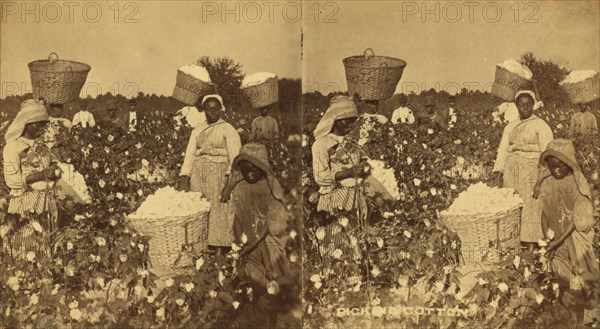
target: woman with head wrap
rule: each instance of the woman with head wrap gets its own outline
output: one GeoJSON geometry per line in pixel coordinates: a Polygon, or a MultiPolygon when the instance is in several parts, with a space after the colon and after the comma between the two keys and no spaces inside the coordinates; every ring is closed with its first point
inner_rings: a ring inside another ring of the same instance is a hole
{"type": "Polygon", "coordinates": [[[49,216],[35,216],[43,221],[39,224],[45,227],[44,231],[53,230],[56,223],[57,214],[55,182],[60,178],[61,172],[59,168],[55,163],[56,159],[46,148],[39,144],[49,118],[45,106],[33,100],[26,100],[21,105],[21,109],[9,127],[5,135],[6,144],[3,149],[3,160],[4,178],[6,185],[10,188],[8,213],[18,215],[19,219],[14,227],[15,233],[11,242],[13,257],[22,257],[29,251],[36,252],[40,256],[47,254],[48,250],[44,249],[36,236],[32,224],[28,217],[43,214],[49,216]]]}
{"type": "Polygon", "coordinates": [[[185,158],[191,160],[184,163],[181,170],[180,189],[202,192],[211,204],[208,229],[208,246],[217,247],[217,254],[222,255],[224,247],[231,247],[232,237],[233,211],[230,203],[222,203],[222,192],[229,178],[233,161],[240,151],[241,143],[239,135],[235,128],[220,117],[224,109],[222,97],[218,95],[208,95],[203,98],[202,103],[206,117],[206,125],[199,125],[196,133],[191,134],[185,158]],[[193,153],[193,157],[187,156],[193,153]]]}
{"type": "Polygon", "coordinates": [[[250,143],[243,146],[238,156],[234,159],[232,175],[225,193],[226,198],[232,190],[232,203],[235,213],[233,227],[234,241],[237,245],[242,246],[240,262],[238,269],[240,277],[248,279],[261,287],[265,288],[269,282],[275,281],[279,284],[288,282],[290,278],[289,262],[286,255],[285,248],[289,236],[286,231],[291,214],[287,210],[284,203],[284,192],[274,175],[268,160],[267,149],[263,144],[250,143]]]}
{"type": "MultiPolygon", "coordinates": [[[[594,224],[592,198],[590,187],[579,167],[575,155],[575,149],[573,143],[566,139],[555,139],[549,144],[540,161],[540,179],[537,190],[542,207],[542,226],[545,237],[551,241],[547,247],[547,251],[550,255],[550,265],[552,270],[574,290],[581,290],[589,306],[594,305],[598,291],[589,291],[590,284],[597,286],[600,281],[600,271],[597,258],[594,253],[593,247],[594,235],[594,224]],[[580,285],[582,277],[586,278],[587,284],[580,285]]],[[[578,325],[582,324],[583,319],[584,305],[577,305],[576,312],[578,325]]]]}
{"type": "MultiPolygon", "coordinates": [[[[340,210],[351,211],[356,211],[360,223],[349,223],[353,226],[364,225],[367,217],[367,204],[364,190],[361,186],[364,178],[368,176],[370,168],[367,162],[368,156],[357,143],[346,138],[351,132],[358,117],[358,113],[354,101],[350,98],[343,96],[336,96],[331,101],[328,109],[315,128],[314,135],[316,140],[312,146],[313,168],[313,175],[316,182],[320,187],[317,210],[333,214],[340,210]]],[[[325,240],[332,243],[334,247],[339,243],[341,228],[334,223],[329,228],[330,237],[325,240]]],[[[324,253],[334,248],[328,248],[324,253]]]]}
{"type": "Polygon", "coordinates": [[[540,208],[538,202],[533,197],[533,190],[537,181],[538,171],[538,164],[541,153],[545,151],[547,146],[553,138],[552,130],[545,121],[533,114],[533,107],[536,101],[535,94],[531,91],[526,90],[517,92],[515,99],[519,112],[520,118],[512,121],[504,129],[493,171],[494,173],[493,179],[499,186],[501,181],[504,187],[514,188],[524,202],[521,214],[521,242],[529,245],[530,249],[542,236],[540,217],[540,208]]]}

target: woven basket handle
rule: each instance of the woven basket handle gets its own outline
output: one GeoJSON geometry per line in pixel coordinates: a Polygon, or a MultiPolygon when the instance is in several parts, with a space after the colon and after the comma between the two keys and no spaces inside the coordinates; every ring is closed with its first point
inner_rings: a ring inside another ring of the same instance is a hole
{"type": "Polygon", "coordinates": [[[364,52],[363,54],[366,59],[367,57],[367,59],[374,56],[374,52],[371,48],[367,48],[364,52]],[[366,52],[369,51],[370,51],[370,55],[366,52]]]}
{"type": "Polygon", "coordinates": [[[49,60],[51,64],[55,62],[59,61],[59,57],[58,57],[57,53],[53,52],[49,54],[48,59],[49,60]],[[55,58],[52,57],[53,54],[55,58]]]}

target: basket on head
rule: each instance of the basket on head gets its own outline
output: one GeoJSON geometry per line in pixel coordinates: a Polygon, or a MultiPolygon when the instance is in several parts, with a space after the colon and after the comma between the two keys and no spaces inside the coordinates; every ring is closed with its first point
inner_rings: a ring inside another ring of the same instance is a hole
{"type": "Polygon", "coordinates": [[[465,264],[473,264],[482,263],[485,255],[492,250],[493,253],[511,250],[518,250],[520,243],[520,218],[522,206],[518,206],[496,213],[483,213],[475,215],[454,215],[443,212],[440,215],[440,221],[450,229],[458,234],[462,245],[461,250],[465,264]],[[496,246],[490,249],[490,242],[496,246]]]}
{"type": "Polygon", "coordinates": [[[203,81],[179,70],[177,70],[176,85],[174,89],[172,97],[185,104],[191,106],[195,105],[200,98],[209,94],[213,94],[215,92],[216,88],[215,84],[203,81]]]}
{"type": "Polygon", "coordinates": [[[149,244],[149,255],[153,267],[164,268],[177,266],[182,267],[191,265],[191,258],[186,256],[183,251],[184,246],[194,246],[198,251],[205,250],[207,246],[208,226],[208,212],[202,212],[191,215],[177,217],[155,218],[128,218],[133,227],[142,234],[150,237],[149,244]]]}
{"type": "Polygon", "coordinates": [[[511,72],[504,68],[496,65],[495,80],[491,92],[494,95],[506,101],[513,102],[516,94],[519,90],[526,89],[531,83],[531,81],[515,73],[511,72]]]}
{"type": "Polygon", "coordinates": [[[247,97],[251,104],[252,108],[259,108],[273,104],[277,102],[279,96],[279,92],[278,77],[271,77],[261,83],[241,87],[242,93],[247,97]]]}
{"type": "Polygon", "coordinates": [[[561,85],[567,94],[571,102],[576,104],[581,103],[588,103],[600,98],[600,73],[596,73],[595,75],[584,80],[574,83],[565,83],[561,85]]]}
{"type": "Polygon", "coordinates": [[[49,56],[47,60],[37,60],[28,64],[31,76],[34,100],[42,98],[48,103],[63,104],[77,100],[91,68],[88,64],[67,60],[59,60],[57,54],[53,52],[49,56]]]}
{"type": "Polygon", "coordinates": [[[350,95],[358,94],[364,100],[381,100],[393,96],[407,63],[400,59],[383,56],[375,56],[372,49],[367,48],[362,56],[353,56],[343,59],[348,87],[348,91],[350,95]],[[366,53],[370,50],[371,54],[366,53]]]}

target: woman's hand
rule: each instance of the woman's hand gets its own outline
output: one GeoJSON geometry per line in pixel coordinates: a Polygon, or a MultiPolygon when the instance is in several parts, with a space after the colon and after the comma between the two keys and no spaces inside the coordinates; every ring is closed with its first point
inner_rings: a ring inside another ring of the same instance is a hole
{"type": "Polygon", "coordinates": [[[178,184],[176,189],[180,191],[184,191],[189,192],[190,188],[190,176],[184,175],[185,176],[180,176],[178,184]]]}
{"type": "Polygon", "coordinates": [[[503,173],[498,171],[492,173],[489,178],[490,184],[491,185],[495,187],[501,187],[503,183],[503,173]]]}
{"type": "Polygon", "coordinates": [[[220,201],[222,203],[226,203],[230,201],[231,193],[232,192],[230,188],[227,187],[229,186],[225,186],[221,192],[220,201]]]}
{"type": "Polygon", "coordinates": [[[55,164],[53,164],[47,168],[43,171],[43,173],[46,179],[53,181],[57,181],[62,175],[62,170],[55,164]]]}
{"type": "Polygon", "coordinates": [[[546,252],[551,252],[555,250],[559,247],[559,243],[556,241],[552,241],[547,244],[546,252]]]}
{"type": "Polygon", "coordinates": [[[365,177],[369,175],[371,172],[371,167],[366,159],[363,159],[360,163],[354,166],[353,169],[357,175],[361,177],[365,177]]]}

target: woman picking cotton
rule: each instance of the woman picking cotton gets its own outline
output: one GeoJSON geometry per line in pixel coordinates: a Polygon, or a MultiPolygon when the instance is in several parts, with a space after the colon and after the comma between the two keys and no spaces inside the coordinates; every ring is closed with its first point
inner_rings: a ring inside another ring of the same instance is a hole
{"type": "Polygon", "coordinates": [[[233,211],[230,203],[222,203],[222,193],[231,173],[231,164],[240,151],[241,143],[239,135],[234,127],[221,118],[224,109],[222,97],[218,95],[208,95],[203,98],[202,103],[206,117],[207,124],[198,126],[199,131],[190,136],[190,146],[186,151],[186,158],[189,158],[188,154],[192,151],[194,156],[190,162],[182,166],[180,183],[179,188],[188,191],[201,192],[211,204],[208,226],[208,245],[216,248],[217,255],[222,255],[225,249],[230,248],[232,240],[233,211]]]}
{"type": "MultiPolygon", "coordinates": [[[[366,223],[367,215],[367,202],[362,181],[369,175],[370,167],[367,161],[367,154],[351,138],[347,138],[352,131],[359,115],[354,102],[351,98],[344,96],[337,96],[332,99],[329,107],[317,125],[314,132],[315,141],[312,146],[313,166],[313,175],[316,182],[320,187],[317,210],[325,212],[329,215],[334,215],[341,210],[356,212],[358,223],[347,223],[351,226],[361,226],[366,223]]],[[[340,243],[343,238],[339,224],[333,222],[328,228],[328,237],[324,241],[333,245],[320,250],[323,253],[331,252],[340,243]]]]}
{"type": "Polygon", "coordinates": [[[10,249],[5,251],[12,253],[13,259],[23,258],[27,253],[32,252],[41,257],[50,255],[47,240],[39,238],[35,231],[41,234],[55,229],[58,212],[56,202],[56,193],[55,182],[61,177],[61,171],[55,163],[57,159],[40,142],[49,118],[48,114],[44,105],[33,100],[26,100],[21,105],[21,109],[9,127],[5,135],[6,144],[3,149],[3,159],[4,179],[6,184],[10,189],[8,212],[16,221],[1,223],[5,235],[7,230],[13,229],[12,239],[9,243],[10,249]]]}
{"type": "Polygon", "coordinates": [[[232,191],[232,202],[235,212],[233,231],[235,245],[242,246],[239,270],[240,277],[247,279],[264,288],[272,281],[276,281],[277,285],[286,284],[290,281],[290,273],[289,262],[286,256],[285,247],[289,237],[287,233],[288,222],[292,217],[285,207],[283,189],[275,177],[268,160],[267,149],[263,144],[251,143],[244,145],[233,163],[233,173],[224,195],[224,201],[227,201],[230,191],[232,191]]]}
{"type": "MultiPolygon", "coordinates": [[[[598,291],[598,282],[600,282],[600,272],[598,260],[594,253],[593,247],[594,233],[594,224],[592,199],[590,187],[579,167],[575,155],[575,149],[573,144],[570,140],[562,139],[555,139],[549,145],[541,157],[540,164],[541,169],[540,173],[539,190],[535,188],[542,205],[542,226],[545,237],[550,240],[546,250],[550,255],[550,265],[552,270],[574,290],[578,291],[582,289],[582,277],[586,279],[587,283],[583,285],[583,293],[588,302],[587,306],[593,307],[598,291]],[[595,291],[587,291],[591,284],[596,286],[595,291]]],[[[583,325],[584,305],[578,305],[576,309],[577,321],[578,326],[583,325]]]]}
{"type": "Polygon", "coordinates": [[[536,101],[534,92],[525,90],[517,93],[515,99],[519,112],[519,118],[510,122],[504,129],[493,171],[495,173],[493,179],[496,184],[515,189],[524,202],[521,214],[521,242],[532,250],[534,244],[542,237],[539,203],[533,197],[533,192],[538,176],[538,165],[541,154],[553,138],[552,130],[545,121],[532,113],[536,101]]]}

